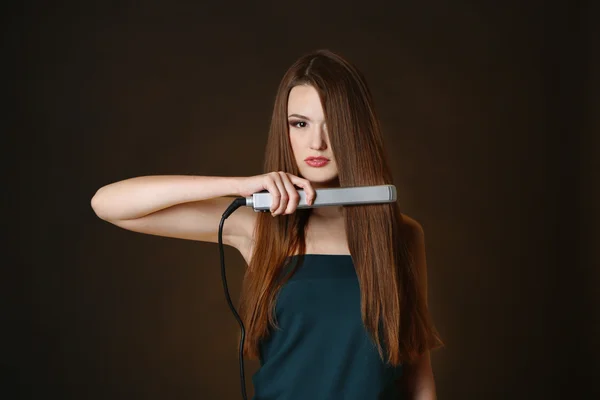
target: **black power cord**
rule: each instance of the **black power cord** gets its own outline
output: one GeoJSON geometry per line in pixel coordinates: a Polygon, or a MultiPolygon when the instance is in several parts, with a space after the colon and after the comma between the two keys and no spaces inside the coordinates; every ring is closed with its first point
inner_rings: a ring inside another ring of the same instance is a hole
{"type": "Polygon", "coordinates": [[[239,324],[241,329],[241,335],[239,349],[239,355],[240,373],[242,396],[244,400],[247,400],[245,380],[243,356],[243,350],[245,335],[245,329],[243,323],[232,302],[228,290],[226,278],[224,258],[224,251],[222,239],[222,234],[224,222],[232,213],[240,207],[246,205],[246,200],[243,196],[235,199],[231,205],[226,210],[223,214],[220,222],[218,234],[218,238],[221,266],[221,273],[226,299],[231,310],[239,324]]]}

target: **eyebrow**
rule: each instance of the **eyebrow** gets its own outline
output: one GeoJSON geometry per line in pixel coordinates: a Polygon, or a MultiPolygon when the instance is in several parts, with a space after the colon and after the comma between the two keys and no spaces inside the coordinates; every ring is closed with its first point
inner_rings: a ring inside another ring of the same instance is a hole
{"type": "Polygon", "coordinates": [[[294,117],[307,120],[307,121],[311,121],[311,119],[305,116],[298,114],[292,114],[287,117],[289,118],[294,117]]]}

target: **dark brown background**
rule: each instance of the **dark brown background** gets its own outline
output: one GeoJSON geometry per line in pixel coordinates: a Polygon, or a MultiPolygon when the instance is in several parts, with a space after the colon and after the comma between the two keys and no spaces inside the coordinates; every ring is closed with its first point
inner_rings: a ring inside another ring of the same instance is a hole
{"type": "MultiPolygon", "coordinates": [[[[573,391],[600,392],[594,381],[598,366],[598,231],[598,109],[597,6],[551,6],[543,2],[441,1],[424,2],[298,3],[227,3],[116,2],[112,4],[29,2],[14,6],[3,18],[3,40],[10,93],[8,149],[14,149],[9,167],[5,232],[10,234],[8,253],[15,255],[2,281],[8,301],[3,303],[3,391],[12,398],[111,399],[240,399],[237,354],[238,326],[223,299],[217,245],[143,235],[123,230],[96,218],[89,201],[99,186],[134,176],[156,174],[246,176],[261,173],[263,150],[276,87],[286,68],[303,53],[322,47],[339,52],[362,68],[372,89],[383,125],[403,212],[422,222],[426,234],[432,313],[447,346],[431,355],[440,399],[492,399],[571,398],[573,391]]],[[[237,251],[225,250],[231,294],[236,300],[245,264],[237,251]]],[[[249,393],[256,362],[247,362],[246,369],[249,393]]]]}

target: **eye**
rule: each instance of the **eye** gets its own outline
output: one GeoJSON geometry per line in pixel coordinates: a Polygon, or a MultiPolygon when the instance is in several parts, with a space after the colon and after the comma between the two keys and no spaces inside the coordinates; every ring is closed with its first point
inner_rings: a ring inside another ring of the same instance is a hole
{"type": "Polygon", "coordinates": [[[298,120],[290,120],[289,123],[290,126],[297,128],[305,128],[307,125],[306,121],[298,120]]]}

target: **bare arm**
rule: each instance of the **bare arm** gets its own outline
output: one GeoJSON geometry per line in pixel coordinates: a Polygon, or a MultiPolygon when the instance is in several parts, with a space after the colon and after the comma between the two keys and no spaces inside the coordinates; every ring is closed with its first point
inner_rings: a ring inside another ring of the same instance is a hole
{"type": "Polygon", "coordinates": [[[239,191],[237,187],[239,178],[202,176],[172,175],[160,175],[136,177],[113,183],[100,188],[93,197],[91,203],[93,209],[100,218],[109,221],[126,220],[139,218],[175,205],[225,196],[237,196],[239,191]]]}
{"type": "MultiPolygon", "coordinates": [[[[279,214],[294,212],[299,198],[294,186],[302,187],[314,196],[314,191],[308,181],[282,172],[274,172],[251,177],[221,177],[174,175],[145,176],[132,178],[109,184],[99,189],[91,200],[91,206],[99,218],[125,229],[142,233],[176,238],[212,242],[218,242],[218,226],[223,213],[233,200],[230,196],[248,196],[253,193],[266,189],[273,195],[275,201],[272,210],[279,214]]],[[[249,250],[252,244],[256,214],[251,208],[241,207],[228,218],[223,230],[223,243],[237,248],[249,262],[249,250]]]]}
{"type": "MultiPolygon", "coordinates": [[[[142,233],[168,237],[211,242],[217,242],[218,227],[222,214],[233,200],[230,196],[240,195],[238,187],[241,178],[200,176],[170,175],[136,177],[109,184],[99,189],[91,200],[92,207],[99,218],[122,228],[142,233]]],[[[240,249],[251,240],[255,215],[252,210],[242,207],[232,214],[224,225],[223,234],[224,243],[240,249]]]]}
{"type": "MultiPolygon", "coordinates": [[[[407,366],[406,376],[404,380],[405,389],[408,393],[408,398],[415,400],[436,400],[436,391],[435,382],[430,359],[430,352],[426,351],[415,363],[407,366]]],[[[427,292],[427,268],[424,235],[423,227],[415,220],[403,214],[403,218],[406,224],[411,250],[415,258],[415,262],[419,269],[420,286],[426,302],[428,297],[427,292]]]]}
{"type": "Polygon", "coordinates": [[[426,351],[417,362],[411,365],[408,369],[408,375],[406,379],[406,388],[410,399],[417,400],[436,400],[436,388],[430,360],[430,352],[426,351]]]}

